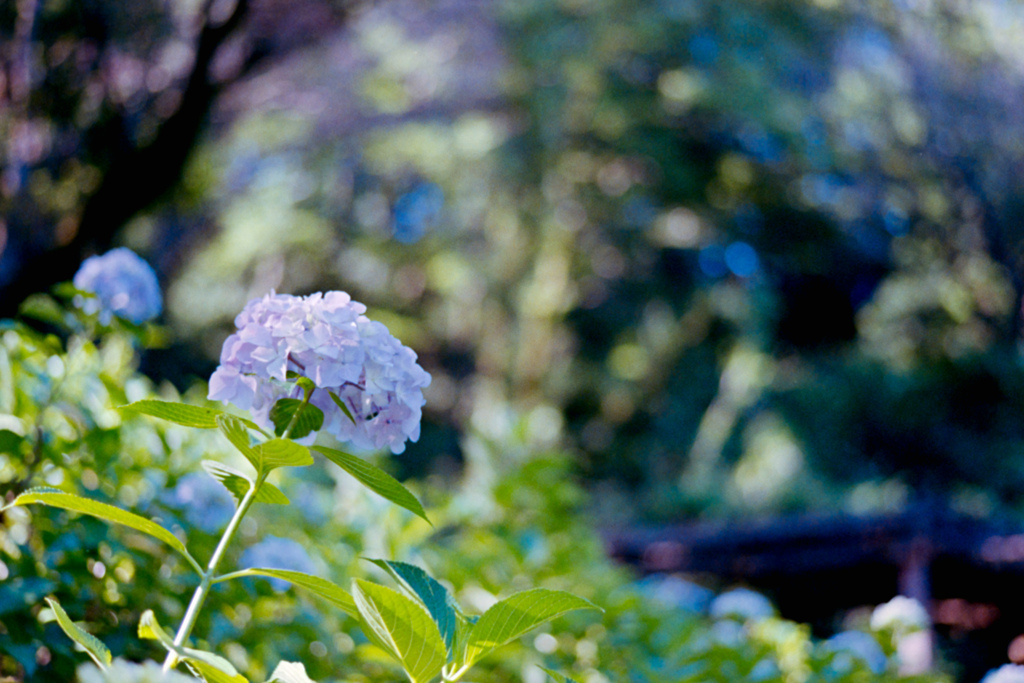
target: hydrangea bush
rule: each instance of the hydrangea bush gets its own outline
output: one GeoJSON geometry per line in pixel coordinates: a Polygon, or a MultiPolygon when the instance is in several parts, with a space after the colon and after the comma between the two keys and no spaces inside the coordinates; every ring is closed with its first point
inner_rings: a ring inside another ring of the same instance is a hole
{"type": "Polygon", "coordinates": [[[249,413],[240,415],[204,406],[200,395],[182,399],[167,387],[159,397],[148,381],[132,372],[135,328],[119,326],[116,312],[98,344],[82,336],[88,325],[72,324],[66,341],[11,323],[0,336],[0,469],[10,492],[0,531],[2,621],[10,633],[0,633],[0,668],[8,657],[20,663],[14,680],[71,681],[66,663],[86,657],[70,648],[73,641],[96,659],[78,668],[82,683],[165,681],[394,681],[400,669],[412,680],[458,680],[473,668],[479,681],[569,681],[555,667],[586,683],[721,680],[867,682],[899,679],[897,656],[874,648],[889,631],[845,633],[817,643],[805,627],[780,619],[769,600],[748,590],[730,591],[716,598],[676,577],[636,584],[623,570],[611,566],[580,508],[584,495],[572,484],[567,458],[526,454],[521,444],[477,444],[495,477],[482,480],[470,462],[465,488],[443,502],[436,491],[429,517],[410,490],[365,459],[312,441],[323,431],[354,446],[400,451],[416,435],[427,377],[414,356],[341,292],[302,298],[272,294],[247,305],[226,348],[209,395],[249,413]],[[590,600],[607,610],[600,622],[588,611],[590,600]],[[168,652],[164,664],[146,660],[155,648],[168,652]],[[310,466],[315,452],[336,466],[310,466]],[[543,622],[564,612],[555,631],[543,622]],[[429,565],[445,582],[434,581],[422,568],[429,565]],[[484,656],[507,640],[500,657],[484,656]]]}
{"type": "MultiPolygon", "coordinates": [[[[223,655],[195,647],[191,637],[214,586],[246,577],[270,578],[279,590],[289,583],[314,594],[358,621],[367,640],[396,661],[413,683],[433,680],[458,681],[489,652],[566,612],[595,607],[589,602],[565,591],[537,588],[511,594],[476,617],[461,608],[447,589],[416,565],[384,559],[372,562],[394,581],[398,590],[355,578],[349,589],[312,573],[314,565],[301,545],[289,539],[269,537],[248,548],[235,572],[224,569],[241,524],[255,504],[289,505],[289,498],[267,478],[281,468],[308,467],[315,462],[308,446],[322,429],[362,449],[387,447],[401,453],[407,440],[418,438],[423,389],[430,376],[417,365],[415,354],[363,315],[365,308],[340,291],[300,298],[273,294],[250,303],[238,318],[238,332],[225,342],[223,361],[211,381],[210,395],[251,411],[251,419],[211,408],[145,398],[125,406],[126,411],[151,416],[185,427],[219,432],[247,463],[248,472],[219,461],[203,461],[204,470],[238,501],[208,560],[197,561],[187,539],[151,519],[120,507],[53,487],[32,488],[13,497],[4,510],[36,503],[74,512],[139,531],[175,551],[199,579],[177,630],[165,631],[152,608],[145,611],[138,622],[138,637],[155,641],[167,651],[161,671],[170,674],[179,667],[208,683],[245,683],[248,679],[223,655]]],[[[91,657],[100,673],[86,669],[81,677],[151,680],[153,665],[134,666],[113,660],[110,648],[70,619],[55,597],[46,600],[60,628],[91,657]]],[[[312,448],[368,489],[427,520],[423,507],[408,489],[369,462],[333,447],[316,446],[312,448]]],[[[311,681],[302,662],[280,662],[267,682],[304,683],[311,681]]],[[[202,490],[191,482],[185,491],[202,490]]]]}

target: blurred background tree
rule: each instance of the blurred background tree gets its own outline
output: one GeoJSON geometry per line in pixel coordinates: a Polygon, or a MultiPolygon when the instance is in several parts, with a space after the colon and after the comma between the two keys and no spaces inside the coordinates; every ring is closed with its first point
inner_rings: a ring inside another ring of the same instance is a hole
{"type": "Polygon", "coordinates": [[[211,370],[234,315],[248,299],[269,291],[348,290],[420,355],[434,376],[423,439],[395,463],[404,475],[454,476],[466,456],[467,435],[571,448],[600,520],[758,514],[800,510],[889,511],[921,497],[979,516],[1018,508],[1022,481],[1020,315],[1024,57],[1015,39],[1024,11],[1013,3],[784,1],[570,0],[329,3],[315,0],[228,0],[206,3],[22,0],[4,7],[0,294],[6,315],[28,294],[68,278],[83,255],[118,242],[148,255],[166,283],[173,347],[146,355],[143,369],[185,387],[211,370]]]}

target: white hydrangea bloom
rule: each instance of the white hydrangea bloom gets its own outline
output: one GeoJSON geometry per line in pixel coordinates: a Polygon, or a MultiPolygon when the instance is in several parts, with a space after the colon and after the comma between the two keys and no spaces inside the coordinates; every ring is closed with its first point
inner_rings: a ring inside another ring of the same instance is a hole
{"type": "Polygon", "coordinates": [[[871,630],[880,630],[889,629],[905,634],[929,628],[931,621],[926,609],[920,602],[915,599],[903,596],[897,596],[888,602],[878,606],[873,611],[870,622],[871,630]]]}
{"type": "Polygon", "coordinates": [[[1024,683],[1024,666],[1013,664],[1006,664],[996,669],[990,670],[983,678],[981,683],[1024,683]]]}
{"type": "Polygon", "coordinates": [[[418,440],[424,389],[430,382],[430,375],[418,365],[416,354],[393,337],[384,325],[365,317],[366,306],[352,300],[346,292],[335,291],[302,297],[272,293],[249,302],[235,321],[238,331],[224,342],[219,366],[210,379],[209,399],[225,401],[251,412],[261,426],[270,427],[269,413],[275,402],[282,398],[301,398],[302,390],[286,380],[288,371],[310,378],[317,385],[310,402],[324,412],[324,430],[365,450],[389,447],[394,454],[403,452],[407,440],[418,440]],[[353,416],[351,420],[336,404],[329,392],[336,394],[353,416]]]}

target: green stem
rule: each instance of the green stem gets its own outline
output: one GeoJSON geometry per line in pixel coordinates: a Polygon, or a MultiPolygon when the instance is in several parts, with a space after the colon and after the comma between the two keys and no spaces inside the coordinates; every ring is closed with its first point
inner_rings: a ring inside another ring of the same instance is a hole
{"type": "MultiPolygon", "coordinates": [[[[194,593],[181,624],[174,639],[174,645],[180,648],[184,646],[198,618],[199,613],[211,589],[216,570],[236,532],[241,521],[255,500],[258,491],[263,481],[262,475],[253,484],[240,503],[235,513],[224,532],[208,564],[206,571],[202,573],[202,580],[194,593]]],[[[177,663],[177,657],[174,652],[169,652],[164,662],[163,669],[166,673],[177,663]]]]}
{"type": "Polygon", "coordinates": [[[240,570],[212,578],[211,583],[215,584],[226,581],[251,575],[248,570],[240,570]]]}
{"type": "Polygon", "coordinates": [[[282,434],[281,439],[288,439],[291,432],[309,401],[311,397],[311,392],[304,391],[304,397],[302,402],[293,415],[288,425],[282,434]]]}

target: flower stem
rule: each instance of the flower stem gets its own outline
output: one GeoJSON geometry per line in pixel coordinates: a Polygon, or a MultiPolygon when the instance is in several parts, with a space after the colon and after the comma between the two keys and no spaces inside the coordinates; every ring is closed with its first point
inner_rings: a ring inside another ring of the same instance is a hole
{"type": "Polygon", "coordinates": [[[291,432],[297,423],[300,416],[311,398],[311,392],[304,392],[304,397],[300,406],[296,410],[286,428],[280,438],[285,439],[289,438],[291,432]]]}
{"type": "MultiPolygon", "coordinates": [[[[235,513],[225,530],[209,562],[206,570],[202,575],[202,579],[193,596],[173,641],[174,645],[179,648],[184,646],[197,620],[201,609],[210,591],[216,570],[236,532],[241,521],[255,500],[258,491],[264,479],[261,475],[252,485],[241,501],[235,513]]],[[[177,662],[177,655],[173,652],[169,652],[164,662],[163,668],[164,672],[169,671],[177,662]]]]}

